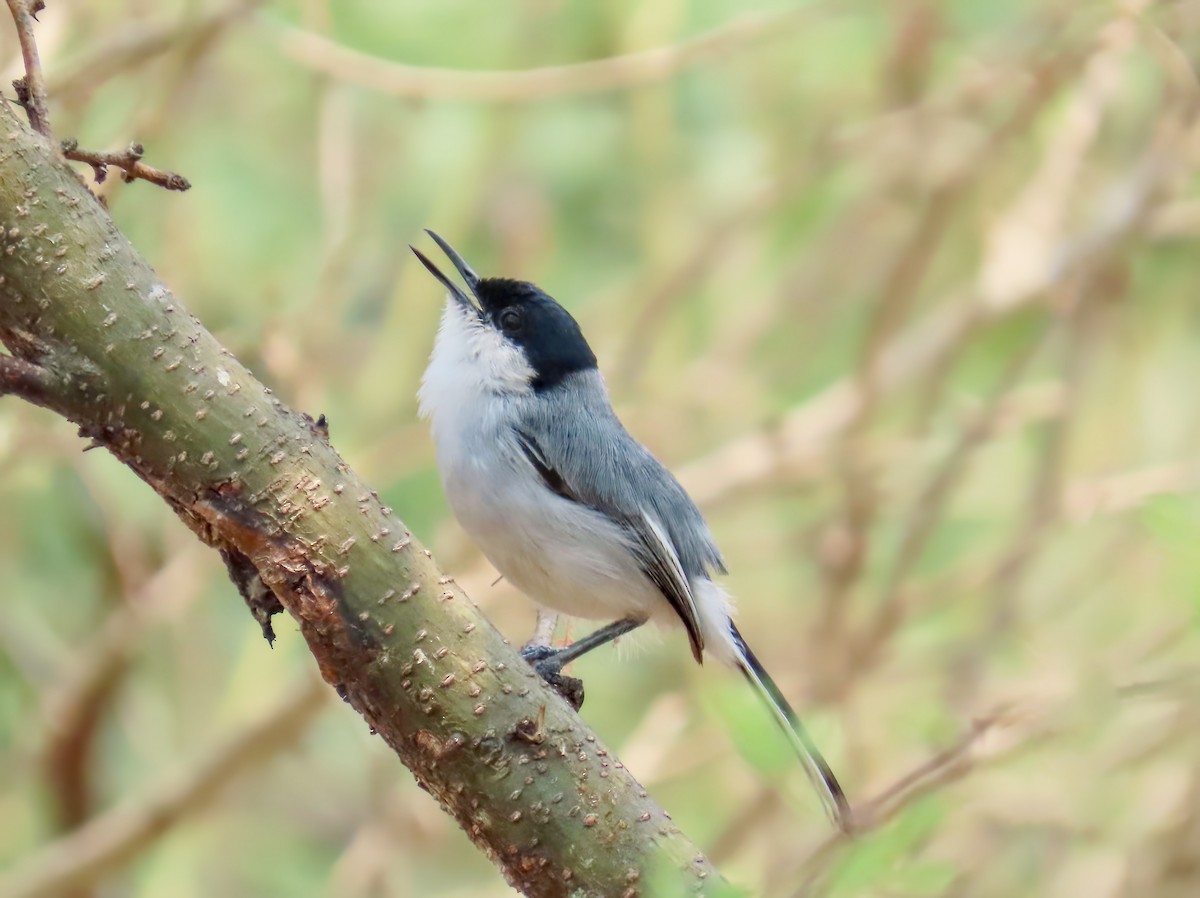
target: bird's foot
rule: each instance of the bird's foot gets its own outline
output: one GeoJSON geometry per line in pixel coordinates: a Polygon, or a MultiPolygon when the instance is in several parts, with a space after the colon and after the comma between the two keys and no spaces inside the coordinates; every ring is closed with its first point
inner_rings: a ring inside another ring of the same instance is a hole
{"type": "Polygon", "coordinates": [[[537,674],[553,689],[557,692],[578,712],[584,701],[584,685],[581,679],[561,674],[562,663],[556,659],[561,651],[545,645],[532,644],[524,647],[521,651],[521,655],[534,669],[537,674]]]}
{"type": "Polygon", "coordinates": [[[559,650],[547,645],[531,641],[522,647],[520,651],[521,656],[530,664],[535,665],[551,658],[558,654],[559,650]]]}

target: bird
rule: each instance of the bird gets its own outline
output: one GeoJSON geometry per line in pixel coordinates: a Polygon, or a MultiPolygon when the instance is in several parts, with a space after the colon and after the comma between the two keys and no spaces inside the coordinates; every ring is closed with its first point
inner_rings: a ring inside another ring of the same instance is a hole
{"type": "Polygon", "coordinates": [[[793,709],[734,624],[729,594],[713,579],[728,572],[702,513],[668,469],[627,431],[614,412],[595,355],[574,317],[558,302],[530,281],[478,276],[455,249],[435,232],[426,230],[465,283],[465,291],[416,247],[409,248],[447,292],[438,332],[418,393],[419,415],[429,421],[442,485],[456,519],[502,576],[539,605],[567,615],[610,622],[564,648],[531,647],[524,653],[539,675],[553,683],[565,664],[647,623],[683,627],[695,662],[711,657],[739,671],[764,702],[797,753],[830,818],[843,829],[849,829],[852,811],[843,789],[793,709]]]}

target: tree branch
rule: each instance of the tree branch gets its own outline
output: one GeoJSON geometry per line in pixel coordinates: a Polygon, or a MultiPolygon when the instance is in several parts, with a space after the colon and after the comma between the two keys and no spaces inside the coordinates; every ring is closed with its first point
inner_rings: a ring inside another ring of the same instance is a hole
{"type": "Polygon", "coordinates": [[[40,366],[23,358],[9,355],[0,355],[0,395],[16,395],[33,404],[49,408],[53,408],[55,390],[53,380],[48,371],[40,366]]]}
{"type": "Polygon", "coordinates": [[[814,11],[806,7],[769,13],[751,14],[678,44],[588,62],[511,71],[471,71],[413,66],[370,56],[306,30],[280,26],[274,28],[282,51],[296,62],[327,75],[371,89],[405,98],[513,103],[530,102],[569,95],[631,88],[663,81],[684,70],[727,57],[755,43],[783,33],[814,16],[814,11]]]}
{"type": "MultiPolygon", "coordinates": [[[[26,111],[30,124],[36,132],[47,138],[54,138],[49,123],[46,99],[47,91],[33,28],[36,21],[36,14],[44,8],[44,0],[7,0],[21,46],[26,75],[12,82],[19,102],[26,111]]],[[[122,169],[125,182],[145,180],[169,190],[186,191],[191,186],[187,179],[177,174],[157,169],[140,162],[145,150],[140,143],[132,143],[122,152],[102,152],[82,150],[75,139],[64,140],[60,149],[66,158],[87,163],[92,166],[96,183],[104,183],[109,165],[122,169]]]]}
{"type": "Polygon", "coordinates": [[[19,101],[26,111],[31,125],[35,131],[47,137],[51,136],[46,101],[46,88],[34,32],[37,13],[45,8],[44,0],[6,0],[14,21],[22,53],[26,76],[13,82],[19,101]]]}
{"type": "Polygon", "coordinates": [[[33,133],[5,106],[0,137],[0,334],[20,334],[43,349],[36,365],[7,357],[2,369],[7,390],[42,402],[79,425],[81,435],[105,447],[154,489],[202,540],[250,567],[298,623],[321,671],[517,889],[531,896],[643,893],[651,878],[706,895],[721,887],[717,872],[561,698],[551,691],[437,566],[396,516],[332,449],[326,431],[270,394],[172,295],[80,182],[51,142],[33,133]]]}
{"type": "Polygon", "coordinates": [[[106,179],[108,165],[122,169],[124,181],[129,182],[139,179],[145,180],[169,190],[185,191],[191,188],[190,181],[178,174],[160,170],[140,162],[145,150],[140,143],[132,143],[122,152],[100,152],[81,149],[75,139],[63,140],[61,148],[66,159],[88,163],[93,169],[96,183],[103,183],[106,179]]]}

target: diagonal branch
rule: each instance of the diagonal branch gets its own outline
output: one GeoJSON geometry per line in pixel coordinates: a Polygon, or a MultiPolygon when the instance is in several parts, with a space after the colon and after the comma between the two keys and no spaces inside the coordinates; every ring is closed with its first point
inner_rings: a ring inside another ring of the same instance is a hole
{"type": "MultiPolygon", "coordinates": [[[[1051,702],[1034,701],[1026,704],[1001,704],[971,721],[958,740],[913,767],[856,808],[859,835],[882,828],[922,798],[963,779],[981,763],[996,761],[1056,735],[1061,729],[1065,716],[1062,708],[1051,702]]],[[[845,833],[835,832],[823,837],[807,852],[797,857],[793,868],[802,875],[803,881],[793,898],[822,894],[817,888],[818,882],[839,850],[849,846],[850,840],[845,833]]]]}
{"type": "Polygon", "coordinates": [[[286,611],[296,619],[323,676],[365,719],[516,889],[536,898],[561,898],[573,894],[623,894],[634,881],[661,877],[694,894],[713,894],[724,887],[715,869],[570,707],[542,681],[434,562],[393,510],[341,459],[318,422],[287,407],[230,354],[171,293],[80,182],[51,142],[27,129],[6,106],[0,109],[0,335],[22,335],[15,351],[37,346],[39,365],[4,356],[5,391],[43,399],[153,488],[202,541],[253,570],[286,611]]]}
{"type": "Polygon", "coordinates": [[[75,95],[93,92],[112,78],[153,61],[181,43],[212,39],[266,0],[229,0],[225,4],[208,10],[186,9],[174,19],[147,22],[142,19],[126,18],[110,33],[96,37],[80,55],[66,60],[47,73],[46,92],[49,97],[69,101],[75,95]]]}

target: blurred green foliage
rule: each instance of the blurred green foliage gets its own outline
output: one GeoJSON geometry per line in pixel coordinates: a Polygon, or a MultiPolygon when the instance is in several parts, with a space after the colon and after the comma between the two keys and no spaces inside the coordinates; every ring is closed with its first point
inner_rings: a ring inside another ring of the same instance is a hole
{"type": "MultiPolygon", "coordinates": [[[[195,187],[181,196],[112,178],[102,187],[119,226],[202,321],[291,405],[330,416],[334,442],[514,641],[526,639],[533,613],[480,559],[447,513],[414,397],[440,315],[439,291],[405,248],[434,227],[484,273],[533,279],[572,309],[594,345],[625,423],[697,491],[726,554],[743,630],[805,716],[856,802],[895,792],[877,826],[850,844],[834,840],[770,723],[731,675],[693,665],[677,632],[585,658],[586,718],[735,883],[768,895],[1193,895],[1200,891],[1200,716],[1197,706],[1200,326],[1196,300],[1198,4],[932,1],[781,6],[710,0],[642,2],[245,2],[214,26],[217,2],[59,1],[43,14],[39,33],[56,132],[98,149],[143,141],[149,163],[184,173],[195,187]],[[348,82],[285,51],[285,28],[301,28],[383,60],[436,69],[513,70],[578,63],[672,45],[760,14],[778,23],[672,75],[638,87],[508,103],[402,97],[348,82]],[[157,28],[173,29],[159,52],[122,48],[157,28]]],[[[292,625],[269,652],[213,553],[203,550],[142,483],[47,412],[0,401],[0,870],[30,863],[36,849],[91,818],[151,793],[274,706],[312,664],[292,625]],[[101,690],[87,672],[116,652],[120,659],[101,690]]],[[[82,894],[299,896],[507,895],[500,878],[348,709],[331,702],[289,751],[275,753],[82,894]]],[[[20,64],[10,29],[0,29],[6,72],[20,64]]]]}

